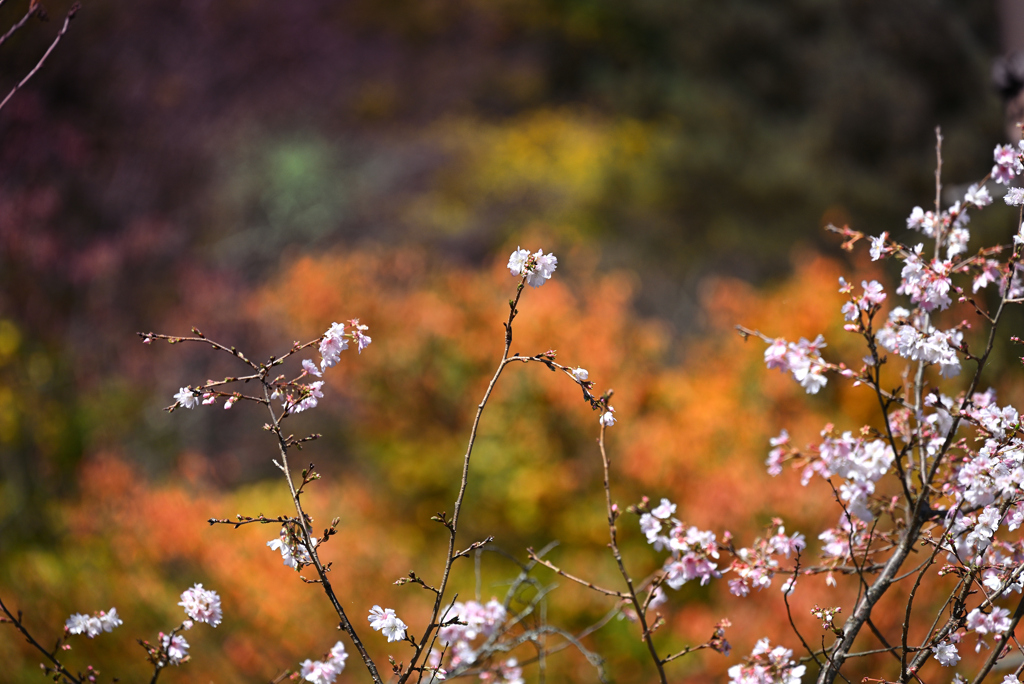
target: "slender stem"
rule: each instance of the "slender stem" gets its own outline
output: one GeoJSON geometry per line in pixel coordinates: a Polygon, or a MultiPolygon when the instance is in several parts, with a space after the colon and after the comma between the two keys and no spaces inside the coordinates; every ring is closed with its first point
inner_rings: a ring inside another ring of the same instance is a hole
{"type": "Polygon", "coordinates": [[[609,474],[610,466],[605,444],[606,426],[602,423],[598,442],[603,466],[603,484],[605,492],[610,541],[610,547],[621,574],[627,585],[629,597],[633,605],[642,629],[643,638],[646,644],[650,654],[656,665],[661,683],[668,684],[664,668],[665,661],[659,656],[653,641],[652,633],[648,626],[645,613],[636,593],[632,579],[625,568],[621,553],[617,544],[616,513],[611,499],[609,474]]]}
{"type": "Polygon", "coordinates": [[[449,531],[448,547],[441,581],[439,585],[430,621],[416,649],[408,667],[398,680],[399,684],[404,684],[412,674],[421,655],[427,651],[427,645],[433,641],[443,603],[443,599],[453,564],[456,559],[455,547],[458,524],[468,483],[470,462],[483,412],[501,374],[504,369],[511,361],[509,357],[512,341],[512,324],[518,312],[517,306],[525,286],[525,275],[518,285],[515,299],[509,302],[510,309],[509,316],[505,324],[505,343],[501,359],[493,375],[479,404],[471,428],[467,448],[464,456],[459,490],[454,504],[452,518],[446,524],[449,531]]]}
{"type": "Polygon", "coordinates": [[[37,14],[40,9],[40,5],[35,5],[28,10],[24,16],[5,33],[0,38],[0,45],[3,45],[14,33],[25,25],[31,17],[37,14]]]}
{"type": "MultiPolygon", "coordinates": [[[[67,31],[72,20],[81,6],[76,2],[70,9],[65,18],[63,25],[51,44],[33,68],[8,94],[0,103],[1,110],[18,90],[22,88],[38,71],[56,47],[58,43],[67,31]]],[[[37,10],[30,10],[30,14],[34,13],[37,10]]]]}
{"type": "Polygon", "coordinates": [[[35,639],[24,625],[20,618],[21,614],[14,616],[0,598],[0,608],[17,630],[25,637],[26,641],[46,657],[53,665],[53,669],[68,681],[74,684],[82,684],[82,680],[69,673],[64,667],[56,658],[54,654],[47,650],[40,644],[35,639]]]}
{"type": "Polygon", "coordinates": [[[290,472],[288,460],[288,445],[280,428],[280,418],[276,415],[270,402],[270,384],[264,380],[263,384],[265,397],[271,417],[273,433],[277,436],[281,459],[280,468],[285,476],[298,517],[303,542],[309,552],[310,557],[317,572],[324,591],[340,619],[340,627],[348,635],[376,684],[384,684],[372,659],[369,655],[339,601],[331,585],[311,538],[311,532],[290,472]]]}
{"type": "Polygon", "coordinates": [[[621,598],[627,598],[627,596],[621,592],[607,589],[594,584],[584,579],[575,576],[563,570],[549,561],[535,557],[531,549],[528,551],[530,558],[535,560],[540,564],[545,566],[562,576],[572,581],[580,584],[598,593],[621,598]]]}

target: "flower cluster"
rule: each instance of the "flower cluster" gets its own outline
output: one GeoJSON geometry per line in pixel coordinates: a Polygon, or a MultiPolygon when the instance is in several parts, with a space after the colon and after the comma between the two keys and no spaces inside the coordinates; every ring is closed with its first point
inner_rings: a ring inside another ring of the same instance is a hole
{"type": "MultiPolygon", "coordinates": [[[[747,596],[752,588],[763,589],[771,585],[775,573],[779,567],[779,561],[773,556],[782,555],[788,558],[793,554],[799,554],[807,545],[803,534],[797,533],[787,536],[781,520],[775,519],[773,523],[776,533],[767,539],[757,538],[751,547],[738,549],[735,553],[736,557],[727,569],[738,576],[728,582],[730,592],[737,596],[747,596]]],[[[782,589],[785,594],[791,593],[795,587],[795,578],[789,578],[782,589]]]]}
{"type": "Polygon", "coordinates": [[[400,619],[396,615],[394,610],[390,608],[383,609],[378,605],[374,605],[369,614],[368,619],[373,630],[382,632],[383,635],[387,637],[389,643],[404,640],[406,636],[407,625],[400,619]]]}
{"type": "Polygon", "coordinates": [[[455,602],[444,615],[444,625],[438,630],[438,639],[450,650],[449,670],[464,665],[472,664],[477,660],[478,654],[472,643],[479,639],[488,640],[500,631],[507,617],[507,611],[504,604],[493,598],[484,605],[476,601],[455,602]]]}
{"type": "Polygon", "coordinates": [[[678,589],[688,581],[699,578],[702,586],[712,578],[718,578],[722,574],[716,569],[719,552],[715,534],[709,531],[702,531],[691,525],[688,529],[684,523],[673,517],[677,506],[664,497],[656,508],[646,511],[646,502],[637,508],[641,511],[640,526],[650,544],[658,551],[669,549],[672,555],[664,563],[665,583],[673,589],[678,589]]]}
{"type": "MultiPolygon", "coordinates": [[[[350,341],[355,343],[360,354],[373,340],[366,333],[368,326],[360,324],[359,319],[352,319],[346,322],[351,328],[351,332],[346,332],[346,324],[334,322],[322,335],[318,344],[321,360],[319,366],[310,359],[302,359],[303,374],[293,381],[283,381],[282,377],[274,381],[271,399],[283,399],[283,407],[288,414],[299,413],[316,407],[323,394],[324,381],[315,381],[307,384],[297,381],[306,376],[322,377],[324,371],[340,362],[340,353],[348,348],[350,341]]],[[[242,395],[215,391],[208,386],[222,384],[208,381],[207,385],[194,390],[191,386],[182,387],[174,396],[175,403],[171,408],[181,407],[191,409],[199,405],[211,405],[221,396],[225,397],[224,409],[230,409],[242,395]]],[[[144,342],[150,342],[152,337],[145,337],[144,342]]]]}
{"type": "Polygon", "coordinates": [[[1021,152],[1024,152],[1024,141],[1018,144],[1019,150],[1010,145],[997,145],[993,151],[994,161],[990,176],[997,183],[1007,185],[1019,174],[1024,170],[1020,157],[1021,152]]]}
{"type": "Polygon", "coordinates": [[[99,611],[93,615],[73,614],[65,621],[65,631],[70,634],[85,634],[90,638],[94,638],[102,632],[111,632],[114,628],[123,624],[122,620],[118,617],[116,609],[112,607],[109,611],[99,611]]]}
{"type": "Polygon", "coordinates": [[[185,638],[179,634],[164,634],[162,631],[159,635],[162,652],[165,655],[164,664],[179,665],[189,660],[188,650],[190,646],[185,638]]]}
{"type": "Polygon", "coordinates": [[[896,293],[906,295],[924,311],[945,310],[953,302],[949,295],[952,285],[950,275],[954,264],[950,259],[945,260],[933,259],[928,263],[922,258],[923,244],[919,244],[905,256],[901,283],[896,293]]]}
{"type": "Polygon", "coordinates": [[[348,655],[343,644],[339,640],[331,649],[323,661],[314,661],[307,659],[301,664],[300,676],[313,684],[331,684],[344,669],[348,655]]]}
{"type": "Polygon", "coordinates": [[[549,280],[557,267],[557,257],[550,253],[545,255],[542,248],[532,255],[527,249],[518,248],[510,256],[507,266],[513,276],[526,276],[526,283],[534,287],[539,287],[549,280]]]}
{"type": "Polygon", "coordinates": [[[880,346],[890,352],[912,361],[920,361],[929,365],[938,364],[941,376],[948,378],[958,376],[961,370],[961,363],[957,353],[963,342],[963,333],[957,328],[942,331],[937,329],[925,320],[922,315],[913,313],[902,307],[895,307],[889,314],[887,322],[877,331],[876,338],[880,346]]]}
{"type": "MultiPolygon", "coordinates": [[[[822,433],[823,441],[809,449],[809,456],[795,463],[803,463],[801,482],[805,487],[815,474],[825,479],[838,475],[846,480],[839,487],[840,495],[850,513],[863,520],[872,520],[874,516],[867,505],[875,489],[875,483],[887,473],[895,458],[892,448],[886,441],[878,439],[872,440],[856,437],[850,432],[845,432],[837,437],[832,435],[832,427],[828,425],[822,433]]],[[[769,474],[779,474],[789,438],[784,430],[780,437],[771,439],[770,443],[773,448],[769,453],[767,462],[769,474]]],[[[790,457],[795,458],[799,452],[790,452],[790,457]]]]}
{"type": "MultiPolygon", "coordinates": [[[[854,296],[844,304],[841,310],[846,321],[851,322],[855,321],[860,322],[861,318],[861,312],[867,312],[870,317],[880,306],[886,298],[886,294],[882,285],[873,279],[870,283],[862,280],[862,287],[863,293],[859,296],[854,296]]],[[[840,293],[852,293],[853,286],[846,282],[844,278],[840,278],[840,293]]],[[[851,324],[846,325],[846,330],[857,330],[860,326],[851,324]]]]}
{"type": "Polygon", "coordinates": [[[757,642],[750,656],[746,658],[744,664],[738,664],[729,668],[728,672],[731,684],[799,684],[806,669],[805,665],[797,665],[792,659],[792,651],[781,646],[771,647],[769,639],[763,638],[757,642]]]}
{"type": "Polygon", "coordinates": [[[973,609],[967,616],[965,627],[968,632],[973,632],[979,637],[975,648],[976,652],[988,647],[987,643],[983,641],[982,637],[989,634],[998,635],[1006,632],[1010,627],[1012,623],[1009,610],[1001,607],[994,607],[987,613],[978,608],[973,609]]]}
{"type": "Polygon", "coordinates": [[[797,343],[788,343],[782,338],[777,338],[770,343],[763,356],[769,369],[778,368],[782,373],[791,372],[798,383],[810,394],[815,394],[827,384],[827,378],[824,374],[828,367],[821,357],[820,350],[827,346],[822,336],[818,335],[814,341],[809,341],[803,338],[797,343]]]}
{"type": "Polygon", "coordinates": [[[837,615],[841,613],[841,607],[837,606],[828,608],[820,608],[817,604],[815,607],[809,612],[821,621],[822,629],[836,629],[833,621],[837,615]]]}
{"type": "Polygon", "coordinates": [[[216,628],[222,621],[222,611],[220,597],[215,591],[204,589],[202,584],[196,584],[191,588],[184,591],[181,595],[181,602],[177,605],[182,606],[187,616],[193,621],[206,623],[216,628]]]}

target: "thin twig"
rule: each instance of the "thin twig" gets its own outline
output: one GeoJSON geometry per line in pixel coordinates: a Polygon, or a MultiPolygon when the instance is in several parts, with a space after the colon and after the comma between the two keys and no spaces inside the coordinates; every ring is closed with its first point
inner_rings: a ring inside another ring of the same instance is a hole
{"type": "MultiPolygon", "coordinates": [[[[0,103],[0,109],[2,109],[18,90],[22,88],[38,71],[46,60],[56,47],[58,43],[67,31],[71,21],[75,16],[80,8],[80,4],[76,2],[69,10],[65,18],[63,25],[51,44],[46,51],[33,68],[9,93],[0,103]]],[[[30,15],[33,11],[34,10],[30,10],[30,15]]]]}

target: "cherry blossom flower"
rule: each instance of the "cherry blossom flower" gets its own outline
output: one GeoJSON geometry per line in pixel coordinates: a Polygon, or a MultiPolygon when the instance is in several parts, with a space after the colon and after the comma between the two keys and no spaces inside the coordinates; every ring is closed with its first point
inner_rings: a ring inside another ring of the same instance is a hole
{"type": "Polygon", "coordinates": [[[944,311],[952,301],[948,294],[952,286],[949,276],[952,266],[951,262],[935,260],[926,265],[920,256],[924,245],[918,244],[913,252],[907,255],[902,272],[902,282],[896,292],[907,295],[925,311],[931,311],[937,308],[944,311]]]}
{"type": "Polygon", "coordinates": [[[990,284],[999,280],[1001,273],[1000,269],[1001,265],[997,260],[987,259],[984,264],[979,273],[974,279],[972,289],[974,293],[990,284]]]}
{"type": "Polygon", "coordinates": [[[348,348],[348,339],[345,333],[345,325],[334,322],[330,328],[325,332],[319,346],[319,350],[322,357],[321,365],[321,369],[324,370],[337,364],[340,359],[340,353],[348,348]]]}
{"type": "Polygon", "coordinates": [[[177,394],[173,395],[177,403],[185,408],[191,409],[199,403],[199,399],[191,389],[190,387],[182,387],[177,394]]]}
{"type": "Polygon", "coordinates": [[[313,661],[307,658],[301,665],[300,675],[307,681],[317,684],[332,684],[339,673],[331,662],[313,661]]]}
{"type": "Polygon", "coordinates": [[[542,249],[531,255],[528,250],[518,248],[511,255],[507,266],[513,276],[526,276],[526,283],[534,287],[539,287],[550,278],[557,267],[557,257],[550,253],[545,255],[542,249]]]}
{"type": "Polygon", "coordinates": [[[939,664],[947,667],[954,666],[959,662],[960,658],[958,654],[956,646],[948,641],[943,641],[932,648],[936,659],[939,664]]]}
{"type": "Polygon", "coordinates": [[[518,276],[522,275],[526,267],[526,263],[530,256],[529,250],[518,248],[511,255],[507,267],[513,276],[518,276]]]}
{"type": "Polygon", "coordinates": [[[992,203],[992,199],[986,186],[980,186],[977,184],[972,184],[965,195],[964,202],[973,204],[978,207],[983,207],[992,203]]]}
{"type": "Polygon", "coordinates": [[[616,419],[614,413],[614,408],[608,406],[608,410],[602,414],[599,420],[600,424],[605,427],[610,427],[616,424],[616,419]]]}
{"type": "Polygon", "coordinates": [[[789,435],[787,430],[783,429],[778,436],[769,440],[770,444],[773,448],[770,451],[765,463],[768,467],[768,473],[774,477],[782,473],[782,459],[786,452],[785,445],[789,444],[789,435]]]}
{"type": "Polygon", "coordinates": [[[364,334],[368,327],[359,323],[359,319],[352,319],[349,322],[353,329],[353,337],[357,344],[357,350],[361,355],[361,351],[367,347],[372,341],[371,337],[364,334]]]}
{"type": "Polygon", "coordinates": [[[579,382],[583,383],[588,381],[589,377],[589,373],[586,368],[578,367],[572,370],[572,374],[575,379],[579,382]]]}
{"type": "Polygon", "coordinates": [[[346,661],[348,657],[344,644],[339,640],[331,649],[329,653],[329,660],[335,667],[339,673],[344,669],[346,661]]]}
{"type": "MultiPolygon", "coordinates": [[[[267,546],[274,550],[278,550],[281,554],[283,564],[294,569],[298,570],[301,565],[307,565],[312,564],[312,560],[307,550],[304,545],[295,543],[290,536],[286,527],[282,527],[279,538],[267,542],[267,546]]],[[[309,538],[315,548],[318,540],[314,537],[309,538]]]]}
{"type": "Polygon", "coordinates": [[[677,506],[666,498],[662,498],[659,505],[651,510],[651,514],[656,518],[663,520],[667,520],[676,512],[677,506]]]}
{"type": "Polygon", "coordinates": [[[797,343],[787,343],[783,338],[777,338],[771,342],[765,352],[764,357],[768,368],[777,368],[783,372],[790,371],[807,393],[814,394],[827,384],[827,378],[824,374],[828,367],[821,357],[820,350],[826,346],[822,336],[818,335],[813,342],[803,338],[797,343]]]}
{"type": "Polygon", "coordinates": [[[387,638],[389,643],[391,642],[404,640],[406,632],[407,626],[402,620],[397,617],[394,610],[390,608],[383,609],[378,605],[374,605],[369,614],[368,619],[372,628],[376,631],[381,631],[387,638]]]}
{"type": "Polygon", "coordinates": [[[307,385],[300,385],[305,396],[299,395],[300,398],[293,397],[291,394],[287,395],[283,406],[288,413],[292,414],[302,412],[316,407],[318,403],[318,399],[324,397],[322,390],[325,381],[317,381],[307,385]]]}
{"type": "Polygon", "coordinates": [[[807,667],[803,665],[797,665],[792,659],[792,651],[781,646],[771,648],[768,638],[762,638],[755,646],[750,656],[744,659],[744,664],[738,664],[729,668],[728,672],[731,684],[799,684],[807,667]]]}
{"type": "Polygon", "coordinates": [[[209,624],[213,627],[217,627],[222,622],[222,612],[220,596],[215,591],[204,589],[202,584],[196,584],[191,588],[184,591],[181,595],[181,601],[177,604],[183,607],[185,612],[192,620],[209,624]]]}
{"type": "Polygon", "coordinates": [[[879,237],[870,237],[870,249],[869,251],[872,261],[876,261],[888,254],[890,250],[886,245],[888,234],[887,232],[883,232],[879,237]]]}
{"type": "Polygon", "coordinates": [[[166,635],[160,633],[160,642],[167,657],[167,663],[173,665],[179,665],[187,659],[189,646],[187,641],[182,635],[166,635]]]}
{"type": "Polygon", "coordinates": [[[112,608],[108,611],[99,611],[92,616],[81,614],[73,614],[65,622],[65,630],[71,634],[85,634],[90,638],[94,638],[102,632],[111,632],[114,628],[124,624],[117,614],[116,608],[112,608]]]}
{"type": "Polygon", "coordinates": [[[300,675],[305,680],[317,684],[331,684],[344,669],[348,655],[343,644],[339,640],[331,649],[325,661],[314,661],[308,658],[300,664],[300,675]]]}
{"type": "MultiPolygon", "coordinates": [[[[461,660],[474,660],[472,641],[479,638],[489,639],[502,628],[507,618],[507,612],[503,604],[493,597],[486,605],[476,601],[454,602],[445,615],[446,625],[439,630],[438,636],[442,644],[449,647],[454,653],[459,654],[451,663],[453,667],[458,665],[461,660]]],[[[439,659],[435,665],[440,663],[439,659]]]]}
{"type": "Polygon", "coordinates": [[[872,305],[880,305],[886,299],[886,294],[883,287],[878,281],[873,280],[869,282],[862,280],[862,286],[864,293],[861,302],[861,308],[867,310],[872,305]]]}
{"type": "MultiPolygon", "coordinates": [[[[81,634],[89,630],[89,626],[90,616],[76,613],[71,615],[65,622],[65,630],[71,634],[81,634]]],[[[94,634],[89,636],[95,636],[94,634]]]]}
{"type": "Polygon", "coordinates": [[[506,684],[523,684],[522,668],[518,666],[518,662],[516,658],[509,658],[500,666],[500,673],[502,678],[506,684]]]}
{"type": "Polygon", "coordinates": [[[302,362],[302,366],[304,370],[308,373],[317,377],[322,377],[322,373],[320,369],[318,369],[316,365],[313,361],[305,358],[302,362]]]}
{"type": "Polygon", "coordinates": [[[991,173],[992,178],[996,183],[1003,184],[1008,184],[1021,169],[1017,151],[1011,145],[997,145],[993,153],[995,164],[992,168],[991,173]]]}
{"type": "Polygon", "coordinates": [[[1004,202],[1010,206],[1021,206],[1024,202],[1024,188],[1018,187],[1009,187],[1004,197],[1004,202]]]}

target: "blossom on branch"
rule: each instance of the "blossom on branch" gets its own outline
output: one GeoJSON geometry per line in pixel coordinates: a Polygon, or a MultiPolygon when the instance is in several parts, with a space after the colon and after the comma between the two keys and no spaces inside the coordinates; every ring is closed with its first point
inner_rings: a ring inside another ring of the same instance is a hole
{"type": "Polygon", "coordinates": [[[758,641],[751,654],[742,665],[738,664],[729,668],[728,672],[731,684],[799,684],[806,669],[805,665],[797,665],[792,659],[792,651],[781,646],[771,647],[768,637],[758,641]]]}
{"type": "Polygon", "coordinates": [[[391,642],[404,640],[407,626],[402,620],[397,617],[394,610],[390,608],[383,609],[378,605],[374,605],[367,617],[373,630],[380,631],[387,637],[389,643],[391,642]]]}
{"type": "Polygon", "coordinates": [[[939,664],[947,667],[956,665],[960,660],[956,646],[948,641],[943,641],[932,648],[936,659],[939,664]]]}
{"type": "Polygon", "coordinates": [[[200,402],[200,398],[194,393],[190,387],[182,387],[174,396],[177,403],[185,408],[192,409],[200,402]]]}
{"type": "Polygon", "coordinates": [[[190,646],[184,637],[180,635],[164,635],[161,631],[160,636],[160,642],[167,659],[165,663],[177,666],[188,659],[188,650],[190,646]]]}
{"type": "Polygon", "coordinates": [[[340,359],[340,353],[348,348],[348,339],[345,333],[345,325],[334,322],[330,328],[323,334],[323,338],[319,345],[319,350],[322,357],[321,369],[324,370],[337,364],[340,359]]]}
{"type": "Polygon", "coordinates": [[[177,604],[183,607],[185,612],[192,620],[209,624],[213,627],[217,627],[222,622],[222,612],[220,596],[215,591],[204,589],[202,584],[196,584],[191,588],[184,591],[181,595],[181,601],[177,604]]]}
{"type": "Polygon", "coordinates": [[[65,621],[65,630],[71,634],[85,634],[90,638],[94,638],[102,632],[111,632],[114,628],[123,624],[122,620],[118,617],[116,609],[112,607],[109,611],[99,611],[92,616],[81,614],[73,614],[65,621]]]}
{"type": "Polygon", "coordinates": [[[557,267],[557,258],[551,252],[545,255],[542,249],[531,255],[529,250],[518,248],[511,254],[507,266],[513,276],[526,276],[526,283],[534,287],[539,287],[550,278],[557,267]]]}

